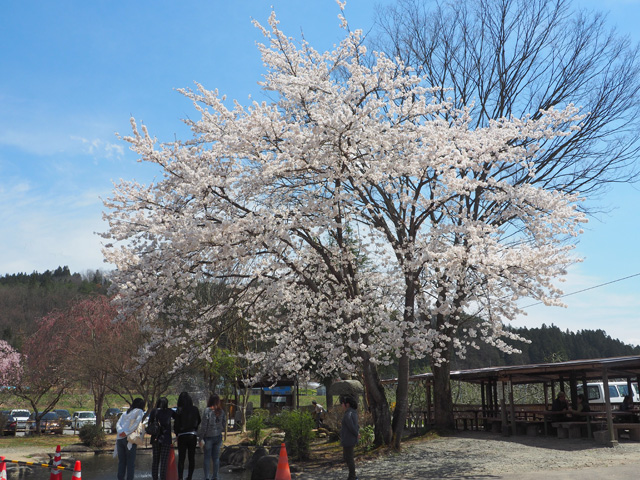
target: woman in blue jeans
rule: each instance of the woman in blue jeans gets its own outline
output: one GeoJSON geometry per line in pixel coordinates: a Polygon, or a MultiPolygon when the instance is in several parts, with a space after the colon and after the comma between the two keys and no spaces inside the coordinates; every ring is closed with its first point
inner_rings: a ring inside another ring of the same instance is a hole
{"type": "Polygon", "coordinates": [[[220,451],[222,444],[222,436],[226,423],[226,415],[222,407],[219,395],[213,394],[209,398],[207,407],[203,413],[203,417],[198,436],[201,447],[204,443],[204,468],[205,480],[218,480],[220,451]],[[209,470],[213,459],[213,475],[209,477],[209,470]]]}
{"type": "Polygon", "coordinates": [[[114,455],[118,457],[118,471],[117,476],[118,480],[133,480],[137,445],[128,441],[127,436],[137,430],[139,425],[143,418],[145,403],[142,398],[135,398],[130,407],[120,418],[117,423],[117,437],[114,455]]]}

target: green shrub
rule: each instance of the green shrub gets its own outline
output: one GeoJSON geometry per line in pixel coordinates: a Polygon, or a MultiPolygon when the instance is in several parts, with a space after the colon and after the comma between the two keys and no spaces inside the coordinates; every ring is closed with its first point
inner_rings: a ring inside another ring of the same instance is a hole
{"type": "Polygon", "coordinates": [[[374,427],[373,425],[364,425],[360,430],[360,445],[362,445],[365,450],[369,450],[373,448],[375,438],[374,427]]]}
{"type": "Polygon", "coordinates": [[[268,411],[261,409],[255,409],[250,418],[247,420],[246,427],[249,432],[251,432],[252,442],[256,445],[260,445],[260,438],[262,433],[266,427],[266,422],[265,422],[269,415],[268,411]]]}
{"type": "Polygon", "coordinates": [[[79,433],[79,439],[85,446],[94,447],[100,448],[106,446],[106,437],[104,431],[100,425],[85,424],[80,428],[79,433]]]}
{"type": "Polygon", "coordinates": [[[284,411],[276,417],[275,422],[277,427],[285,432],[285,442],[287,446],[287,453],[293,458],[299,460],[305,460],[310,458],[310,447],[313,436],[313,430],[315,423],[311,414],[309,411],[295,410],[290,411],[284,411]]]}

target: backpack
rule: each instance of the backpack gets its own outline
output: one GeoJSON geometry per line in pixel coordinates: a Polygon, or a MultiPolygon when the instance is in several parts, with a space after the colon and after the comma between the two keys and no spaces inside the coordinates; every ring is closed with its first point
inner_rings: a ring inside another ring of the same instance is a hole
{"type": "Polygon", "coordinates": [[[156,414],[155,416],[154,414],[152,419],[150,418],[149,422],[145,429],[146,433],[152,436],[157,436],[162,432],[162,428],[159,421],[158,420],[156,414]]]}

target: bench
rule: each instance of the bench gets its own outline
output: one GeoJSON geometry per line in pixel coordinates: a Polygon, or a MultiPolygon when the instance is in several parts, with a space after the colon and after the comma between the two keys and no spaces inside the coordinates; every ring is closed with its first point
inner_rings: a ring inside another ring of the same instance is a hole
{"type": "Polygon", "coordinates": [[[544,433],[544,420],[516,420],[516,428],[518,429],[518,433],[523,433],[529,436],[535,436],[540,435],[544,433]]]}
{"type": "Polygon", "coordinates": [[[478,418],[478,423],[481,423],[485,425],[488,431],[495,433],[501,433],[502,429],[502,421],[501,417],[482,416],[478,418]]]}
{"type": "Polygon", "coordinates": [[[567,421],[565,422],[552,422],[551,426],[557,429],[557,438],[580,438],[582,435],[582,427],[587,425],[587,421],[567,421]]]}
{"type": "Polygon", "coordinates": [[[619,438],[619,430],[629,430],[629,436],[630,440],[640,441],[640,423],[613,423],[614,435],[616,440],[620,439],[619,438]]]}

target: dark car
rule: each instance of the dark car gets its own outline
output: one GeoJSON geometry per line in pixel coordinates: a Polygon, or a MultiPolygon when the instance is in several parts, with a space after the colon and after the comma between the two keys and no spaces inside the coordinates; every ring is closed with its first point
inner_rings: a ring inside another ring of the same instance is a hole
{"type": "Polygon", "coordinates": [[[116,426],[119,418],[123,412],[118,408],[108,408],[104,415],[104,420],[109,421],[109,425],[111,433],[115,433],[117,431],[116,426]]]}
{"type": "Polygon", "coordinates": [[[70,426],[71,424],[71,414],[68,410],[64,409],[55,409],[54,412],[57,413],[63,426],[70,426]]]}
{"type": "Polygon", "coordinates": [[[10,411],[2,411],[0,414],[0,425],[2,429],[2,435],[11,435],[16,436],[17,421],[10,413],[10,411]]]}
{"type": "Polygon", "coordinates": [[[122,411],[118,408],[113,407],[115,408],[108,408],[105,413],[104,415],[105,419],[109,419],[110,417],[114,417],[118,418],[122,413],[122,411]]]}
{"type": "MultiPolygon", "coordinates": [[[[40,417],[40,433],[45,433],[62,434],[63,432],[64,426],[59,416],[56,412],[52,411],[44,414],[45,415],[39,414],[38,417],[40,417]]],[[[34,414],[32,414],[29,419],[29,431],[32,433],[36,431],[36,418],[34,414]]]]}

